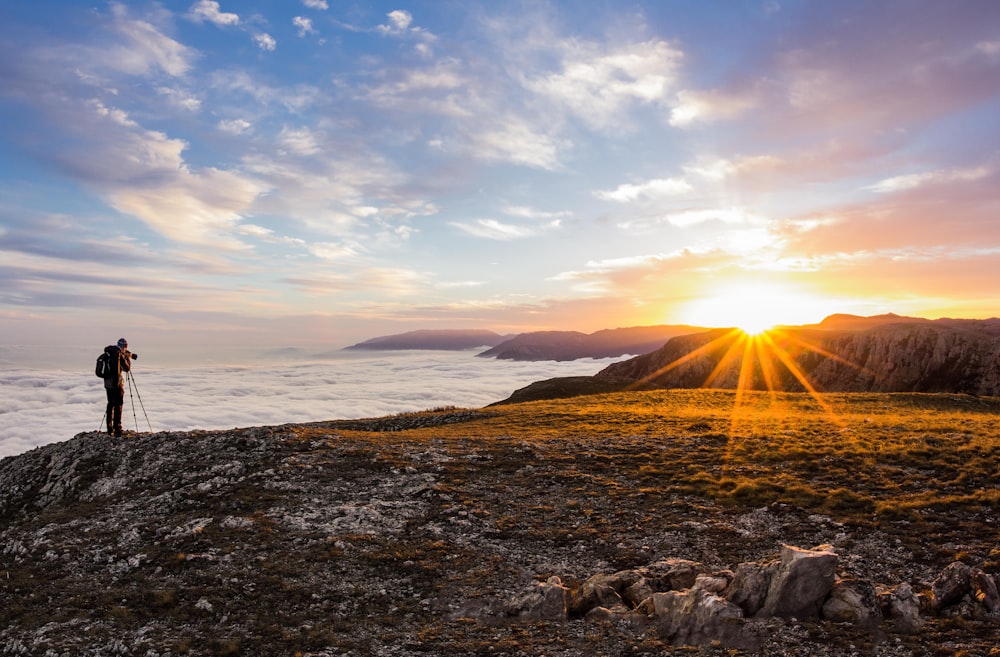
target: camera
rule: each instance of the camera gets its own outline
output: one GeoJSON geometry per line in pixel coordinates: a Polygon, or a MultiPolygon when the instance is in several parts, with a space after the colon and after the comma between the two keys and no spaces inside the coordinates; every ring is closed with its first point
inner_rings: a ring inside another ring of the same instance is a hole
{"type": "Polygon", "coordinates": [[[131,353],[131,359],[133,360],[137,360],[138,356],[136,353],[131,353]]]}

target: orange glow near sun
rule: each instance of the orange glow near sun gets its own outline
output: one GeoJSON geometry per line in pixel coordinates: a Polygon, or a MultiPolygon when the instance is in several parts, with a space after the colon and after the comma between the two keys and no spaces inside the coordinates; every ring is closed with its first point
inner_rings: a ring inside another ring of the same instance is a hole
{"type": "Polygon", "coordinates": [[[747,283],[726,284],[709,290],[699,298],[687,304],[681,311],[682,321],[689,324],[708,327],[736,327],[751,335],[758,335],[775,326],[817,323],[832,312],[830,301],[801,291],[788,285],[772,283],[747,283]]]}

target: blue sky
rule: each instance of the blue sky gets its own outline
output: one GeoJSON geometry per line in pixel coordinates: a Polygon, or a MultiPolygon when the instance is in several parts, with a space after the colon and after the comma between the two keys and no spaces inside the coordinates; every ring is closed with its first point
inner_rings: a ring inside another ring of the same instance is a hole
{"type": "Polygon", "coordinates": [[[753,313],[777,322],[804,323],[837,312],[983,317],[1000,315],[1000,3],[992,1],[504,2],[355,2],[324,0],[78,3],[4,2],[0,17],[0,343],[108,343],[125,333],[135,345],[349,344],[369,337],[421,328],[488,328],[503,332],[680,323],[730,325],[753,313]]]}

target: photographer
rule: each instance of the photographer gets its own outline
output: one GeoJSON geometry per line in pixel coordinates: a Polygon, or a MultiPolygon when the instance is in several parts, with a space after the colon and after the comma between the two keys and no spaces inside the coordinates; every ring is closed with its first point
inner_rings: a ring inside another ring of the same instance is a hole
{"type": "Polygon", "coordinates": [[[124,401],[124,381],[122,372],[129,372],[131,367],[131,360],[137,359],[137,355],[128,351],[128,344],[125,338],[117,340],[117,344],[106,347],[104,351],[107,355],[109,366],[104,377],[104,384],[107,396],[107,404],[106,417],[108,433],[120,437],[122,433],[122,425],[121,421],[124,401]]]}

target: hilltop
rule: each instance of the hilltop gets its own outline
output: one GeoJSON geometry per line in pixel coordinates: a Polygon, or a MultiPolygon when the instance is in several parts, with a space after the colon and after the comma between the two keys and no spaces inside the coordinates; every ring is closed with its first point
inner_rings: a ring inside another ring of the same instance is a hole
{"type": "Polygon", "coordinates": [[[735,389],[743,378],[745,388],[803,392],[808,387],[827,392],[947,392],[1000,396],[1000,320],[931,321],[875,322],[871,328],[822,330],[806,328],[781,328],[755,340],[737,331],[721,329],[675,338],[655,352],[608,366],[596,377],[627,378],[669,388],[712,387],[735,389]]]}
{"type": "Polygon", "coordinates": [[[0,461],[0,644],[5,655],[476,655],[640,655],[787,656],[991,654],[998,626],[1000,553],[995,543],[1000,504],[996,486],[999,400],[947,395],[828,395],[821,406],[807,394],[745,394],[738,403],[733,392],[658,390],[519,404],[478,410],[446,409],[381,418],[213,431],[162,433],[117,440],[92,432],[0,461]],[[778,582],[799,562],[822,566],[802,583],[817,598],[792,618],[778,582]],[[667,603],[699,600],[697,620],[667,603]]]}

